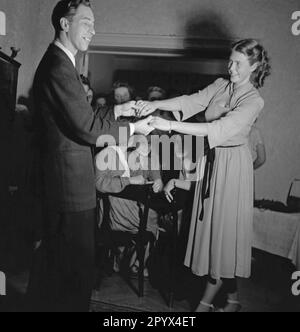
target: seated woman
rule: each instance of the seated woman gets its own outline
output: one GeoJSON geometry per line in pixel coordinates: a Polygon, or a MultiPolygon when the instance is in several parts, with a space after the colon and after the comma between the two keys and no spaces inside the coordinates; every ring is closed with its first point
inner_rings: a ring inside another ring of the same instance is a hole
{"type": "Polygon", "coordinates": [[[196,182],[200,180],[198,175],[201,167],[201,160],[204,152],[204,143],[202,137],[186,137],[183,135],[176,135],[175,150],[175,156],[178,160],[174,162],[180,164],[180,169],[179,176],[173,178],[168,181],[164,188],[164,193],[167,200],[171,203],[176,199],[184,200],[184,209],[178,211],[178,231],[181,231],[183,219],[189,219],[188,215],[191,213],[191,207],[189,203],[193,200],[193,194],[196,182]],[[193,151],[196,150],[196,162],[193,162],[193,151]],[[184,140],[189,138],[188,144],[184,143],[184,140]],[[180,197],[173,197],[176,190],[176,195],[180,197]],[[179,188],[180,194],[178,191],[179,188]]]}
{"type": "Polygon", "coordinates": [[[128,84],[130,83],[117,81],[113,85],[112,94],[113,92],[113,103],[116,105],[121,105],[125,103],[135,99],[135,89],[128,84]]]}

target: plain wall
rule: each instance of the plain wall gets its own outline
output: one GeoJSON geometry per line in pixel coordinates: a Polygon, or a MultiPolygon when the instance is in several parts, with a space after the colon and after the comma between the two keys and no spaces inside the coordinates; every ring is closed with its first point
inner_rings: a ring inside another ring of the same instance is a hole
{"type": "Polygon", "coordinates": [[[27,96],[32,83],[35,70],[47,46],[53,38],[54,32],[50,25],[50,13],[57,0],[0,0],[0,10],[6,14],[6,36],[0,36],[0,46],[3,52],[9,55],[11,54],[10,47],[16,47],[21,49],[21,50],[15,60],[21,63],[22,65],[19,72],[18,95],[22,95],[27,96]]]}
{"type": "MultiPolygon", "coordinates": [[[[267,81],[261,93],[265,101],[265,109],[258,126],[262,129],[267,149],[267,162],[261,169],[256,172],[256,185],[257,197],[279,200],[285,200],[290,182],[293,178],[300,177],[300,143],[299,126],[300,122],[299,101],[300,82],[299,73],[300,45],[300,36],[294,36],[291,32],[292,21],[291,16],[294,11],[300,10],[300,5],[298,0],[178,0],[95,0],[94,5],[96,20],[96,32],[101,33],[113,33],[172,36],[194,36],[213,39],[237,39],[251,37],[260,39],[268,51],[272,59],[273,74],[267,81]]],[[[49,42],[53,39],[53,30],[50,25],[50,14],[57,0],[0,0],[0,9],[6,13],[7,19],[7,36],[0,36],[0,45],[5,53],[10,53],[10,46],[16,46],[21,48],[21,54],[15,59],[22,63],[18,90],[18,94],[26,94],[30,87],[34,71],[49,42]]]]}

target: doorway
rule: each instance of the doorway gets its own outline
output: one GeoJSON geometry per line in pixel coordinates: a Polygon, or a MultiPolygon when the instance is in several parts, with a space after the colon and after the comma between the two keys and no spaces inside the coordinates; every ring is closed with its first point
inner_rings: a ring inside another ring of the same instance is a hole
{"type": "Polygon", "coordinates": [[[134,88],[138,97],[145,98],[148,87],[153,86],[158,86],[162,88],[166,91],[168,96],[193,93],[203,88],[214,81],[218,77],[227,75],[227,59],[217,58],[201,58],[188,55],[168,54],[166,56],[144,55],[138,52],[134,54],[118,53],[116,54],[107,52],[103,53],[92,48],[89,53],[89,77],[93,88],[97,94],[101,93],[110,94],[112,86],[115,81],[126,82],[134,88]]]}

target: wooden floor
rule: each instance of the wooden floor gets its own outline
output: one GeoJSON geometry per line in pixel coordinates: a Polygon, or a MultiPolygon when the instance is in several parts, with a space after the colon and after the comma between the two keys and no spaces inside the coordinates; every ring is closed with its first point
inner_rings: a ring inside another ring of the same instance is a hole
{"type": "MultiPolygon", "coordinates": [[[[186,295],[182,289],[179,298],[175,299],[172,309],[167,305],[166,296],[151,286],[147,279],[145,283],[145,296],[141,299],[136,294],[120,275],[114,273],[112,276],[104,278],[100,288],[94,291],[91,304],[91,310],[104,312],[117,311],[125,311],[136,312],[140,311],[151,312],[190,312],[195,306],[201,295],[201,284],[197,290],[196,282],[194,289],[186,289],[186,295]]],[[[288,286],[280,284],[276,285],[273,281],[263,280],[256,280],[254,278],[247,280],[239,279],[239,286],[242,309],[243,312],[265,312],[300,311],[300,299],[294,298],[287,291],[288,286]]]]}
{"type": "MultiPolygon", "coordinates": [[[[163,294],[151,285],[148,278],[145,281],[145,294],[143,298],[139,298],[136,293],[120,274],[116,273],[103,275],[98,281],[92,296],[91,303],[91,312],[188,312],[192,311],[199,300],[203,290],[204,281],[195,277],[186,270],[178,280],[175,295],[176,295],[172,309],[167,304],[167,294],[163,294]]],[[[247,312],[275,312],[290,311],[300,312],[300,296],[296,297],[291,294],[291,274],[294,268],[286,261],[274,256],[258,253],[253,263],[253,271],[251,279],[239,280],[240,297],[242,306],[242,311],[247,312]]],[[[7,283],[9,291],[6,297],[0,297],[0,311],[23,311],[22,302],[25,296],[29,273],[28,271],[14,272],[7,275],[7,283]]],[[[133,285],[137,285],[137,278],[132,276],[131,281],[133,285]]]]}

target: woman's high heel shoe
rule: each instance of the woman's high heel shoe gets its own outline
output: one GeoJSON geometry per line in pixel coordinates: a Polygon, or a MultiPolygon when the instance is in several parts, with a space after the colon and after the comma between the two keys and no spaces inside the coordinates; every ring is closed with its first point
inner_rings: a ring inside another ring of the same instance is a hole
{"type": "Polygon", "coordinates": [[[223,308],[217,310],[217,312],[240,312],[242,308],[242,307],[239,301],[233,300],[228,299],[227,301],[227,305],[223,308]]]}

